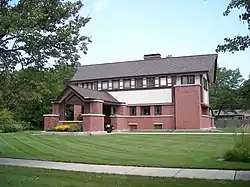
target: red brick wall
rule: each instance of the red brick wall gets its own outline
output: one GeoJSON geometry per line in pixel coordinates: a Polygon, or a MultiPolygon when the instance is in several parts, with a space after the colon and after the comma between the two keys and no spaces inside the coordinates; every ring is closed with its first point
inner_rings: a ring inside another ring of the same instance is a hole
{"type": "Polygon", "coordinates": [[[207,128],[214,127],[214,120],[208,116],[201,116],[201,128],[207,128]]]}
{"type": "Polygon", "coordinates": [[[59,123],[59,115],[55,115],[51,114],[52,115],[48,114],[50,115],[44,115],[44,130],[48,129],[53,128],[59,123]]]}
{"type": "Polygon", "coordinates": [[[127,130],[129,129],[127,121],[127,118],[125,117],[119,117],[113,116],[115,117],[111,117],[111,124],[113,124],[116,131],[117,130],[127,130]]]}
{"type": "Polygon", "coordinates": [[[128,117],[127,120],[128,126],[130,122],[133,126],[136,122],[137,124],[137,129],[143,130],[144,129],[154,129],[154,123],[162,123],[162,128],[165,129],[174,129],[174,116],[168,116],[170,117],[162,116],[144,116],[142,117],[128,117]]]}
{"type": "Polygon", "coordinates": [[[104,116],[93,116],[89,115],[91,116],[84,116],[83,121],[83,127],[84,131],[104,131],[104,116]]]}
{"type": "Polygon", "coordinates": [[[202,88],[198,85],[192,85],[188,86],[184,85],[186,86],[176,86],[175,89],[175,105],[176,125],[176,129],[200,129],[201,108],[201,94],[200,89],[202,88]]]}
{"type": "Polygon", "coordinates": [[[93,102],[92,105],[92,112],[90,113],[97,114],[102,114],[103,112],[103,103],[101,102],[93,102]]]}

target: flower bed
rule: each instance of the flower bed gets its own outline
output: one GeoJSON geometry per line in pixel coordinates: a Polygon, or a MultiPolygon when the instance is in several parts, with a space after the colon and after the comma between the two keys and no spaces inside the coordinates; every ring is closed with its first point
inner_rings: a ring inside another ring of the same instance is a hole
{"type": "Polygon", "coordinates": [[[46,131],[64,132],[81,132],[83,131],[83,127],[82,126],[78,126],[77,124],[72,123],[70,124],[59,124],[54,127],[56,128],[46,129],[46,131]]]}

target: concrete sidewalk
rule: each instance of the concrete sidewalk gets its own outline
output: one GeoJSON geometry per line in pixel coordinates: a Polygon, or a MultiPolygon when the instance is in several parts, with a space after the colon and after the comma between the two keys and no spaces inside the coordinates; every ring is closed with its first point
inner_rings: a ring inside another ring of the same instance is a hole
{"type": "Polygon", "coordinates": [[[21,166],[37,168],[53,169],[73,171],[77,171],[97,173],[115,174],[126,175],[152,176],[157,177],[185,178],[202,179],[207,179],[230,180],[250,180],[250,171],[223,170],[201,169],[192,169],[170,168],[164,168],[144,167],[122,166],[100,165],[85,164],[69,163],[60,162],[44,161],[30,160],[22,159],[18,159],[0,158],[0,165],[15,166],[21,166]]]}

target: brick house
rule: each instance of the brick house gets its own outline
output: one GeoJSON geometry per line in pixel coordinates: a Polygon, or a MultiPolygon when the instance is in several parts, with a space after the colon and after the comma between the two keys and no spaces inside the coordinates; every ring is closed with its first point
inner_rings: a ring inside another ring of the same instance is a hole
{"type": "Polygon", "coordinates": [[[69,104],[74,105],[74,122],[83,125],[85,131],[103,131],[105,123],[110,123],[114,125],[116,130],[137,130],[164,129],[200,129],[213,127],[213,120],[210,116],[209,107],[209,101],[208,84],[214,82],[216,78],[217,54],[197,55],[191,56],[171,57],[161,58],[161,54],[144,55],[144,60],[129,61],[80,66],[68,86],[57,98],[53,103],[52,114],[44,114],[45,129],[53,127],[58,123],[68,123],[65,120],[65,104],[69,104]],[[76,121],[79,115],[83,117],[83,121],[76,121]]]}

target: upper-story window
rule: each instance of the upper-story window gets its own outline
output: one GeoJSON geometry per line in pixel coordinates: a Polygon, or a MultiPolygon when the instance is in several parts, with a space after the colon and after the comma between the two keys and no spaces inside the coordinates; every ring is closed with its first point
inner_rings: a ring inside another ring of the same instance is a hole
{"type": "Polygon", "coordinates": [[[160,86],[166,86],[167,84],[167,78],[165,77],[160,77],[160,86]]]}
{"type": "Polygon", "coordinates": [[[108,81],[104,81],[103,83],[102,81],[102,90],[107,90],[108,88],[108,81]]]}
{"type": "Polygon", "coordinates": [[[155,78],[153,77],[149,77],[151,78],[147,78],[147,87],[152,87],[150,88],[155,87],[155,78]]]}
{"type": "Polygon", "coordinates": [[[141,109],[141,115],[150,115],[150,106],[142,106],[141,109]]]}
{"type": "Polygon", "coordinates": [[[87,86],[88,89],[93,89],[93,83],[88,83],[87,86]]]}
{"type": "Polygon", "coordinates": [[[155,111],[154,109],[155,115],[161,115],[162,114],[162,110],[161,106],[156,106],[154,107],[155,111]]]}
{"type": "Polygon", "coordinates": [[[203,76],[203,88],[206,90],[208,90],[208,82],[203,76]]]}
{"type": "Polygon", "coordinates": [[[191,76],[182,76],[181,79],[181,84],[195,84],[195,76],[193,75],[189,75],[191,76]]]}
{"type": "Polygon", "coordinates": [[[112,83],[112,88],[115,89],[119,89],[120,85],[119,84],[119,80],[113,80],[112,83]]]}
{"type": "Polygon", "coordinates": [[[88,88],[88,84],[87,83],[83,83],[82,86],[84,88],[88,88]]]}
{"type": "Polygon", "coordinates": [[[131,83],[130,79],[125,79],[123,82],[124,88],[130,88],[131,87],[131,83]]]}
{"type": "Polygon", "coordinates": [[[135,116],[136,114],[136,106],[131,106],[130,109],[130,114],[131,116],[135,116]]]}
{"type": "Polygon", "coordinates": [[[143,79],[142,78],[139,78],[135,79],[135,87],[138,88],[142,88],[143,86],[143,79]]]}

